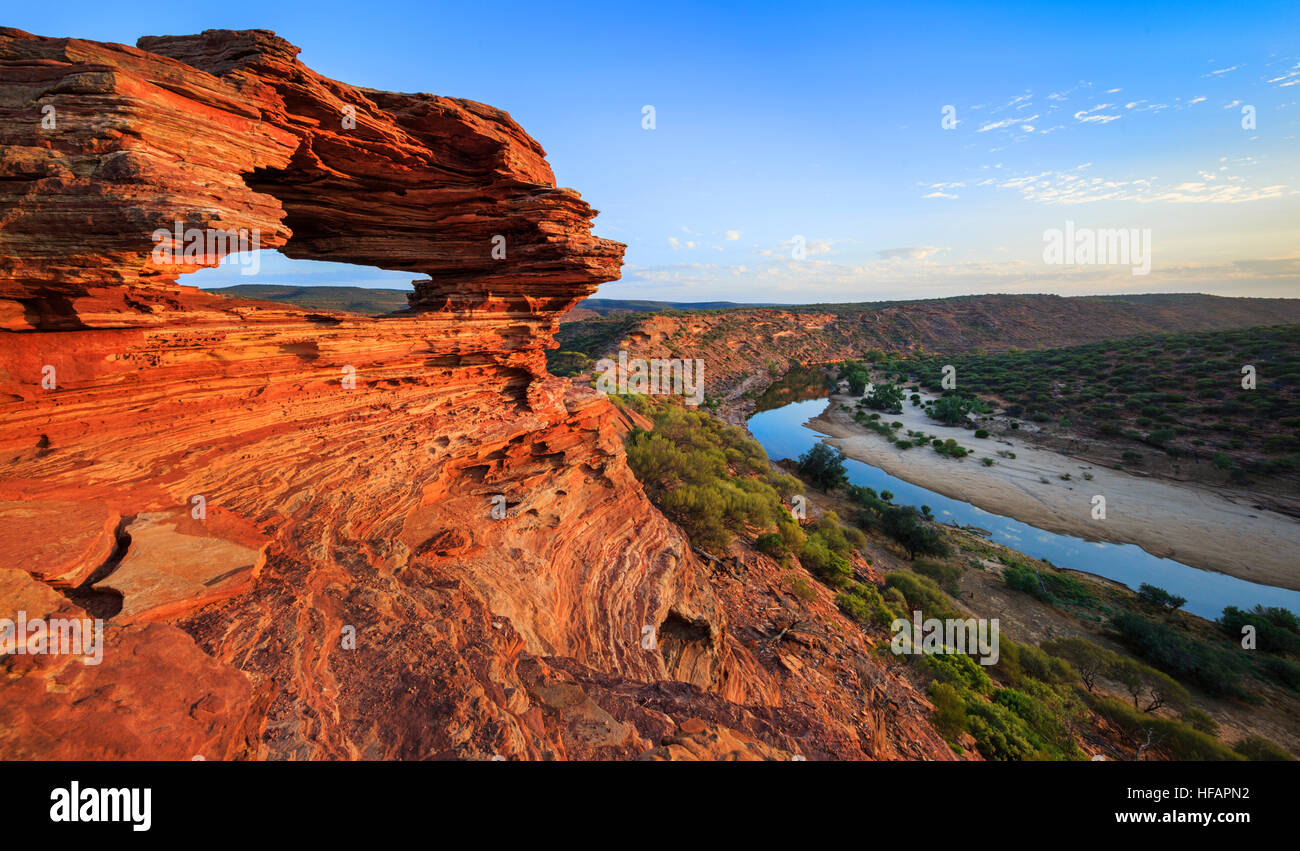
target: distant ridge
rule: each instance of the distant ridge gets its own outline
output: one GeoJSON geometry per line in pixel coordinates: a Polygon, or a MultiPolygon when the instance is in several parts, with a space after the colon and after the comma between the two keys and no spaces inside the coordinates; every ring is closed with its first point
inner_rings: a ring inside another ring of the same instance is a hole
{"type": "Polygon", "coordinates": [[[1218,297],[1198,294],[1156,294],[1066,297],[1040,294],[995,294],[890,302],[734,308],[690,313],[667,311],[594,316],[562,324],[557,337],[561,349],[550,357],[555,366],[581,364],[623,349],[639,358],[682,357],[703,358],[709,365],[710,392],[721,398],[755,376],[783,372],[794,364],[821,363],[863,357],[867,351],[956,353],[1051,348],[1171,332],[1220,330],[1300,323],[1300,299],[1218,297]]]}
{"type": "MultiPolygon", "coordinates": [[[[413,290],[375,289],[351,286],[307,286],[248,284],[209,289],[208,292],[235,297],[260,299],[316,309],[342,311],[368,315],[378,315],[406,309],[408,305],[407,297],[413,290]]],[[[650,313],[677,310],[711,310],[778,306],[770,303],[741,303],[726,301],[684,302],[587,298],[581,301],[565,318],[569,320],[625,313],[650,313]]]]}
{"type": "MultiPolygon", "coordinates": [[[[719,301],[683,302],[590,298],[583,299],[562,318],[566,322],[619,315],[679,312],[726,312],[771,309],[785,313],[813,313],[845,316],[902,310],[913,315],[934,315],[935,310],[982,324],[983,314],[1007,311],[1043,311],[1042,315],[1026,314],[1022,318],[1034,325],[1049,317],[1069,318],[1058,330],[1092,339],[1105,338],[1104,327],[1115,322],[1114,332],[1136,320],[1143,328],[1128,328],[1126,332],[1203,329],[1300,322],[1300,299],[1229,297],[1189,293],[1158,293],[1126,295],[1062,296],[1047,294],[992,294],[884,301],[790,304],[719,301]],[[1095,333],[1080,335],[1076,322],[1095,327],[1095,333]],[[1135,308],[1137,314],[1125,314],[1124,306],[1135,308]]],[[[407,309],[410,290],[365,288],[352,286],[302,286],[251,284],[214,288],[207,291],[235,297],[267,300],[315,309],[379,315],[407,309]]]]}
{"type": "Polygon", "coordinates": [[[574,310],[587,310],[603,316],[623,312],[658,312],[670,310],[711,310],[741,308],[772,307],[782,306],[774,303],[742,303],[727,301],[683,302],[666,302],[660,301],[588,298],[578,303],[574,310]]]}
{"type": "Polygon", "coordinates": [[[373,289],[351,286],[290,286],[251,284],[214,288],[206,291],[222,295],[279,302],[312,309],[349,312],[365,315],[381,315],[405,309],[408,305],[407,295],[413,290],[373,289]]]}

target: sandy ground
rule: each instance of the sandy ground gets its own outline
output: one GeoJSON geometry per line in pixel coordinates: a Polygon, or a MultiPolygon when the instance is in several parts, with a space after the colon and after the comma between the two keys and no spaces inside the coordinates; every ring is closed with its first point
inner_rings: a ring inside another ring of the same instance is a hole
{"type": "Polygon", "coordinates": [[[834,395],[829,410],[809,424],[831,437],[828,441],[851,458],[874,465],[899,478],[1000,515],[1009,516],[1043,529],[1096,541],[1136,544],[1150,553],[1258,583],[1300,591],[1300,522],[1284,515],[1252,507],[1249,497],[1235,498],[1212,488],[1139,476],[1093,465],[1069,456],[992,436],[981,440],[969,429],[944,426],[928,418],[922,409],[905,401],[903,414],[881,414],[883,422],[904,422],[900,437],[910,428],[941,439],[953,438],[976,454],[960,460],[945,457],[924,446],[901,451],[851,419],[856,398],[834,395]],[[1092,496],[1106,497],[1106,519],[1092,519],[1092,496]],[[997,450],[1013,450],[1015,459],[997,457],[997,450]],[[980,462],[983,457],[993,457],[997,464],[988,468],[980,462]],[[1059,479],[1062,473],[1070,473],[1071,481],[1059,479]]]}

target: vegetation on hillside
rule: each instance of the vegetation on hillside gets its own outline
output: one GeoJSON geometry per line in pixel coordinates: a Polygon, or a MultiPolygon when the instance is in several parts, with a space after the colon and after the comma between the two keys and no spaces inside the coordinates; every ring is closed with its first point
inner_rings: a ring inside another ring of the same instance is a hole
{"type": "Polygon", "coordinates": [[[1132,463],[1151,452],[1197,457],[1238,476],[1248,472],[1278,474],[1300,471],[1300,324],[1238,330],[1160,335],[1056,349],[980,354],[916,354],[882,360],[874,365],[888,375],[917,380],[921,386],[940,393],[943,366],[954,365],[959,393],[977,395],[1015,418],[1040,423],[1062,424],[1100,436],[1132,441],[1132,463]],[[1243,389],[1243,367],[1254,368],[1255,389],[1243,389]]]}
{"type": "Polygon", "coordinates": [[[653,420],[653,431],[633,429],[626,439],[627,461],[657,506],[684,529],[696,544],[710,551],[724,551],[737,533],[777,532],[789,543],[802,543],[802,535],[782,500],[802,491],[801,482],[770,467],[764,449],[742,429],[730,426],[704,412],[642,395],[610,396],[617,404],[628,405],[653,420]]]}
{"type": "MultiPolygon", "coordinates": [[[[1081,638],[1058,639],[1035,648],[1000,634],[997,663],[985,666],[959,647],[936,653],[894,655],[888,637],[900,621],[911,622],[913,616],[967,619],[957,602],[963,572],[970,568],[973,543],[934,524],[928,510],[894,505],[891,494],[848,484],[839,452],[821,444],[801,457],[797,468],[812,482],[853,506],[846,525],[829,509],[812,521],[795,522],[783,501],[803,490],[801,480],[773,469],[761,447],[744,431],[667,398],[611,397],[617,405],[630,406],[654,422],[651,430],[634,429],[626,438],[629,463],[653,500],[702,549],[720,553],[740,539],[787,565],[797,562],[833,592],[837,607],[864,630],[880,637],[876,644],[886,664],[902,664],[927,692],[935,709],[932,721],[957,751],[972,745],[985,759],[1084,759],[1081,743],[1109,739],[1137,758],[1210,759],[1290,759],[1289,752],[1261,736],[1252,736],[1232,748],[1218,740],[1216,722],[1197,705],[1197,694],[1252,704],[1264,684],[1300,690],[1300,668],[1294,661],[1300,626],[1292,613],[1274,609],[1228,610],[1210,633],[1194,628],[1200,621],[1178,611],[1183,601],[1157,587],[1099,597],[1096,587],[1039,562],[997,551],[1007,586],[1097,623],[1124,653],[1081,638]],[[869,538],[895,545],[909,560],[908,567],[888,573],[879,585],[856,567],[869,538]],[[1231,650],[1242,626],[1252,626],[1259,637],[1259,653],[1248,654],[1231,650]]],[[[806,580],[796,578],[791,589],[802,600],[816,597],[806,580]]]]}

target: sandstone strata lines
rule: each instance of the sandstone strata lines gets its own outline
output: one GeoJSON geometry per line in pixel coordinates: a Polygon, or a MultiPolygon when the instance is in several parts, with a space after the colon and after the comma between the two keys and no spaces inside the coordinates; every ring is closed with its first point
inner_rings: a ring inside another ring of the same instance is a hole
{"type": "Polygon", "coordinates": [[[879,667],[864,636],[838,614],[828,594],[806,603],[785,596],[780,566],[751,553],[724,570],[701,563],[680,530],[650,505],[623,460],[622,423],[606,400],[545,372],[558,316],[620,270],[622,245],[590,235],[593,212],[573,190],[557,188],[541,147],[502,111],[461,99],[362,90],[318,75],[296,60],[297,48],[264,30],[141,39],[137,48],[1,30],[0,35],[0,388],[0,530],[16,559],[0,566],[0,611],[106,618],[104,661],[93,667],[61,655],[11,655],[0,661],[0,756],[28,758],[339,758],[842,757],[952,757],[924,719],[929,707],[906,683],[879,667]],[[249,229],[290,256],[366,264],[423,274],[406,313],[371,319],[223,298],[182,285],[178,275],[197,267],[153,264],[151,232],[180,223],[200,229],[249,229]],[[825,629],[773,649],[767,639],[797,610],[825,629]],[[663,639],[650,651],[640,645],[646,624],[663,639]],[[496,495],[507,498],[507,517],[489,515],[496,495]],[[505,236],[505,258],[491,256],[496,235],[505,236]]]}

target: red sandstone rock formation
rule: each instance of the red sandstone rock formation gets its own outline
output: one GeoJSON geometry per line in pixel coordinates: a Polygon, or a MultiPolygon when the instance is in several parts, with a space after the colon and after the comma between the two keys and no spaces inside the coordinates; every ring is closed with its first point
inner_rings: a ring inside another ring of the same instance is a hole
{"type": "Polygon", "coordinates": [[[560,314],[618,271],[622,246],[589,235],[592,212],[572,190],[557,189],[540,147],[504,113],[470,101],[358,89],[321,77],[295,61],[296,49],[265,30],[141,39],[141,49],[1,30],[0,43],[0,332],[0,540],[12,558],[0,567],[0,617],[104,617],[104,659],[96,666],[65,655],[8,655],[0,661],[0,756],[24,758],[767,758],[952,758],[915,691],[879,665],[865,636],[837,613],[828,593],[806,603],[786,596],[781,567],[753,553],[708,566],[646,498],[623,460],[620,420],[606,401],[545,373],[544,356],[560,314]],[[154,264],[152,232],[180,223],[201,229],[259,229],[262,244],[289,254],[426,273],[406,314],[370,319],[221,298],[177,284],[179,273],[219,261],[221,249],[188,264],[154,264]],[[505,235],[506,257],[492,256],[495,235],[505,235]]]}

